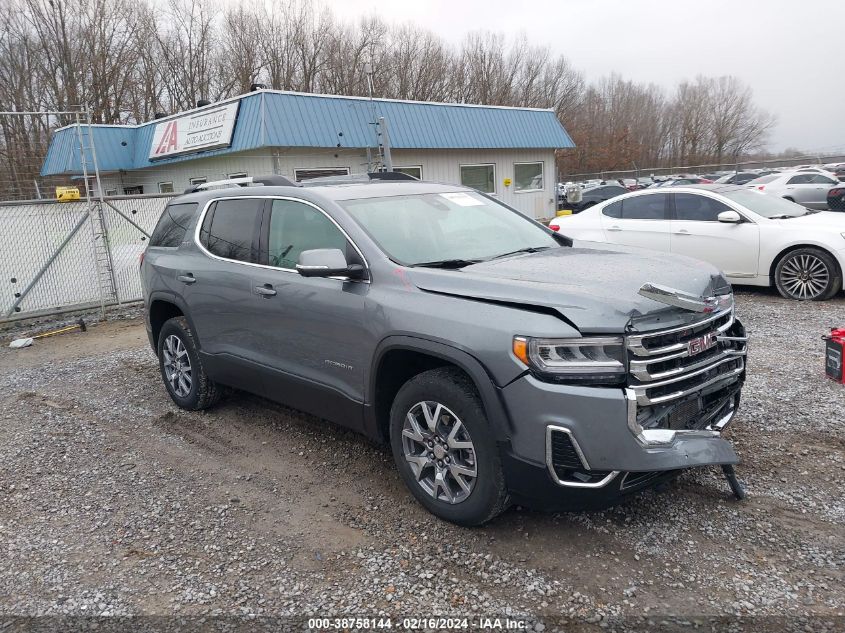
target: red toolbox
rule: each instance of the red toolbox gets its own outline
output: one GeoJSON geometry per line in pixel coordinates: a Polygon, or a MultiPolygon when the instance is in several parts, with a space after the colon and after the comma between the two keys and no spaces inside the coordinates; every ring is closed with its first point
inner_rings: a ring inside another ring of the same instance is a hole
{"type": "Polygon", "coordinates": [[[845,357],[845,328],[831,329],[830,334],[822,337],[826,342],[825,365],[826,375],[830,378],[845,385],[845,364],[842,359],[845,357]]]}

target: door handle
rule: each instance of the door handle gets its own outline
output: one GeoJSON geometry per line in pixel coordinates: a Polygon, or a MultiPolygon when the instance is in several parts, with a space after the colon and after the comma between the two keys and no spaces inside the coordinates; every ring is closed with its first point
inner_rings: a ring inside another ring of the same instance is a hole
{"type": "Polygon", "coordinates": [[[690,235],[689,231],[685,229],[681,229],[681,230],[675,232],[676,235],[690,235]]]}
{"type": "Polygon", "coordinates": [[[606,230],[611,231],[622,231],[622,228],[616,225],[612,225],[614,226],[611,226],[606,230]]]}
{"type": "Polygon", "coordinates": [[[255,286],[254,291],[259,295],[265,297],[271,297],[276,295],[277,291],[273,288],[271,284],[265,284],[262,286],[255,286]]]}
{"type": "Polygon", "coordinates": [[[177,280],[185,284],[189,285],[194,283],[198,280],[194,277],[192,273],[184,273],[186,274],[181,274],[177,276],[177,280]]]}

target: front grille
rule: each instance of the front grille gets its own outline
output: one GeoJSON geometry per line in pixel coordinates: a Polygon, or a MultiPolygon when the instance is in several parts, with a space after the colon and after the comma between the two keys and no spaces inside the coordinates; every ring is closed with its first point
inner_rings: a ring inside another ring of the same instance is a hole
{"type": "Polygon", "coordinates": [[[728,312],[713,318],[709,319],[699,324],[693,324],[684,328],[675,329],[642,337],[640,342],[643,348],[650,354],[661,353],[665,348],[687,343],[691,340],[728,324],[732,319],[732,313],[728,312]]]}
{"type": "MultiPolygon", "coordinates": [[[[735,321],[732,310],[687,326],[646,334],[629,336],[627,342],[629,357],[629,385],[634,391],[638,405],[642,407],[665,404],[697,392],[711,385],[716,385],[729,378],[738,376],[744,371],[744,359],[746,352],[746,338],[740,325],[735,321]]],[[[693,417],[698,411],[683,411],[678,414],[682,418],[693,417]]],[[[684,418],[679,424],[687,422],[684,418]]]]}

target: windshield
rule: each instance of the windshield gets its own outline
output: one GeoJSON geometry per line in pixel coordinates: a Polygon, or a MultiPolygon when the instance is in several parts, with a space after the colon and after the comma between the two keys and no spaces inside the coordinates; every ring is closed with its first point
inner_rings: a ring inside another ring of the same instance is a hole
{"type": "Polygon", "coordinates": [[[809,213],[805,207],[777,196],[751,189],[721,193],[727,198],[745,207],[756,214],[767,218],[800,217],[809,213]]]}
{"type": "Polygon", "coordinates": [[[471,263],[517,252],[540,250],[560,246],[552,235],[517,212],[477,193],[460,191],[338,201],[388,255],[394,261],[409,266],[448,262],[460,262],[471,263]]]}

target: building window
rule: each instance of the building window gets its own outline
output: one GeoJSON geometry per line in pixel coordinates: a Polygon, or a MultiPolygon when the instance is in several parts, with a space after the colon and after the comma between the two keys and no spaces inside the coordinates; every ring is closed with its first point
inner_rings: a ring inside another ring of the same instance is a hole
{"type": "Polygon", "coordinates": [[[168,181],[166,182],[159,182],[158,187],[159,193],[174,193],[173,181],[168,181]]]}
{"type": "Polygon", "coordinates": [[[492,164],[481,164],[479,165],[461,165],[460,170],[461,184],[485,193],[495,193],[495,166],[492,164]]]}
{"type": "Polygon", "coordinates": [[[116,196],[118,195],[118,191],[115,187],[111,189],[106,189],[105,194],[107,196],[116,196]]]}
{"type": "Polygon", "coordinates": [[[514,192],[521,192],[540,191],[544,189],[543,174],[543,162],[534,162],[530,163],[514,163],[514,192]]]}
{"type": "Polygon", "coordinates": [[[405,166],[403,167],[394,167],[394,171],[409,175],[419,180],[422,180],[422,166],[405,166]]]}
{"type": "Polygon", "coordinates": [[[320,168],[296,169],[294,170],[295,180],[300,181],[309,180],[315,178],[335,176],[342,176],[349,175],[350,172],[348,167],[341,167],[339,168],[320,168]]]}
{"type": "Polygon", "coordinates": [[[143,195],[143,186],[138,186],[128,186],[123,188],[124,195],[143,195]]]}
{"type": "Polygon", "coordinates": [[[189,179],[189,184],[193,186],[194,186],[207,183],[208,181],[207,177],[195,177],[189,179]]]}
{"type": "Polygon", "coordinates": [[[248,173],[246,172],[236,172],[238,173],[233,173],[227,174],[227,178],[230,179],[240,178],[244,178],[248,177],[248,173]]]}

